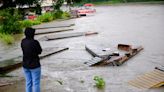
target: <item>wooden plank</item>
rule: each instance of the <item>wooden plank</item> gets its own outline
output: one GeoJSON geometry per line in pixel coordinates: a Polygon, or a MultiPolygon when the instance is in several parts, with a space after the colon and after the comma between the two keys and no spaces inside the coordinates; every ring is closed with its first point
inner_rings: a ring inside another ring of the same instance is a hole
{"type": "Polygon", "coordinates": [[[44,40],[48,41],[53,40],[62,39],[69,38],[82,36],[91,35],[97,34],[97,32],[76,32],[72,33],[68,33],[58,34],[45,36],[39,39],[42,39],[47,38],[44,40]]]}
{"type": "Polygon", "coordinates": [[[162,82],[161,82],[151,87],[153,88],[157,88],[163,86],[164,86],[164,81],[162,82]]]}
{"type": "Polygon", "coordinates": [[[86,51],[90,53],[93,57],[101,57],[101,56],[97,54],[87,46],[85,46],[86,51]]]}
{"type": "Polygon", "coordinates": [[[160,81],[155,80],[152,78],[144,76],[140,77],[139,77],[134,80],[137,81],[138,79],[138,82],[141,82],[141,84],[146,86],[150,88],[152,86],[155,84],[159,83],[160,81]],[[143,81],[145,83],[142,83],[143,81]]]}
{"type": "Polygon", "coordinates": [[[143,76],[152,77],[157,80],[164,80],[164,76],[163,78],[162,75],[158,74],[158,75],[154,72],[152,73],[148,73],[143,76]]]}
{"type": "Polygon", "coordinates": [[[164,72],[160,70],[155,69],[154,71],[156,72],[164,75],[164,72]]]}
{"type": "Polygon", "coordinates": [[[57,28],[70,27],[75,25],[76,24],[71,24],[69,25],[57,26],[45,27],[35,28],[36,30],[41,29],[48,29],[53,28],[57,28]]]}
{"type": "Polygon", "coordinates": [[[137,86],[135,85],[140,86],[143,88],[150,88],[156,84],[161,83],[153,80],[150,81],[152,82],[148,81],[144,81],[148,79],[141,79],[143,78],[140,79],[138,78],[129,82],[130,83],[136,84],[133,86],[137,86]]]}
{"type": "Polygon", "coordinates": [[[84,63],[90,66],[94,66],[104,61],[105,60],[99,57],[94,57],[93,59],[92,57],[92,60],[90,60],[87,62],[84,63]]]}
{"type": "Polygon", "coordinates": [[[163,86],[164,79],[163,74],[164,73],[158,70],[153,70],[155,71],[152,71],[143,75],[138,77],[135,79],[128,82],[130,85],[140,88],[145,88],[160,87],[162,84],[163,86]]]}
{"type": "Polygon", "coordinates": [[[145,89],[141,86],[140,86],[133,82],[128,82],[128,84],[129,84],[140,89],[145,89]]]}
{"type": "Polygon", "coordinates": [[[162,67],[155,67],[155,69],[159,70],[163,72],[164,72],[164,66],[160,66],[162,67]]]}
{"type": "Polygon", "coordinates": [[[75,29],[63,29],[61,30],[57,30],[45,31],[36,31],[35,34],[36,35],[46,34],[55,33],[68,31],[73,31],[75,29]]]}
{"type": "Polygon", "coordinates": [[[135,81],[131,81],[127,83],[133,86],[138,88],[142,89],[146,88],[140,83],[135,81]]]}
{"type": "MultiPolygon", "coordinates": [[[[18,57],[6,60],[0,62],[0,73],[6,73],[18,68],[23,65],[21,64],[22,62],[22,56],[20,56],[18,57]]],[[[53,47],[51,48],[47,48],[43,49],[43,51],[41,55],[39,55],[40,59],[42,59],[46,57],[60,52],[64,51],[68,49],[67,47],[59,48],[61,47],[55,47],[57,48],[53,47]]]]}

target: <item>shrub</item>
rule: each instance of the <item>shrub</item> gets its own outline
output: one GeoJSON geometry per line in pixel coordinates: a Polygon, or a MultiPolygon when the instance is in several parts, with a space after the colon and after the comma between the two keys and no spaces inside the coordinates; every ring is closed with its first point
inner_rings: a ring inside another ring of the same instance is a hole
{"type": "Polygon", "coordinates": [[[54,15],[56,19],[61,19],[63,14],[63,11],[59,11],[61,10],[54,12],[53,15],[53,17],[54,15]]]}
{"type": "Polygon", "coordinates": [[[52,13],[45,13],[43,14],[36,19],[39,21],[44,22],[48,22],[53,20],[53,16],[52,13]]]}
{"type": "Polygon", "coordinates": [[[63,19],[67,19],[71,17],[70,13],[66,12],[63,12],[62,17],[63,19]]]}
{"type": "Polygon", "coordinates": [[[95,80],[96,87],[101,89],[105,87],[105,81],[103,80],[104,79],[98,76],[94,76],[94,80],[95,80]]]}
{"type": "Polygon", "coordinates": [[[12,35],[6,34],[1,34],[0,32],[0,40],[5,43],[7,44],[11,44],[14,43],[14,39],[12,35]]]}
{"type": "Polygon", "coordinates": [[[21,17],[18,13],[18,11],[13,9],[3,9],[5,10],[0,10],[0,16],[2,17],[1,20],[0,25],[2,29],[1,28],[0,33],[10,34],[21,33],[22,31],[22,27],[19,21],[19,20],[21,17]]]}
{"type": "Polygon", "coordinates": [[[30,26],[41,24],[41,22],[37,20],[22,20],[24,21],[20,21],[21,25],[24,27],[32,27],[30,26]]]}

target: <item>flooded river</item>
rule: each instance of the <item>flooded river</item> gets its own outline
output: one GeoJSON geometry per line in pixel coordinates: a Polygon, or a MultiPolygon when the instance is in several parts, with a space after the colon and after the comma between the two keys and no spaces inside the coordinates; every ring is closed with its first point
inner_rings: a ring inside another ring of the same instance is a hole
{"type": "MultiPolygon", "coordinates": [[[[100,34],[86,37],[85,36],[72,38],[58,40],[48,41],[40,41],[42,47],[69,47],[69,50],[46,58],[41,60],[42,68],[42,86],[41,88],[42,92],[163,92],[164,88],[154,89],[138,89],[132,86],[128,85],[128,81],[146,72],[153,71],[154,67],[164,65],[164,19],[164,5],[126,5],[104,6],[100,6],[96,7],[97,12],[95,15],[74,19],[58,22],[55,21],[50,23],[36,26],[34,27],[43,27],[63,25],[74,24],[76,25],[71,27],[71,28],[75,29],[71,32],[79,32],[96,31],[100,34]],[[85,45],[92,44],[104,47],[117,46],[118,43],[122,43],[136,45],[142,45],[144,48],[144,50],[133,58],[128,61],[121,66],[117,67],[89,67],[83,63],[93,58],[85,50],[85,45]],[[100,76],[104,78],[106,85],[103,90],[99,90],[94,87],[94,83],[93,76],[100,76]],[[62,85],[59,83],[56,81],[61,81],[62,85]]],[[[21,68],[9,73],[11,75],[18,76],[16,77],[18,81],[13,85],[8,86],[0,88],[0,92],[24,92],[24,80],[19,81],[18,77],[19,78],[23,78],[23,73],[21,68]]],[[[35,37],[37,39],[45,35],[40,35],[35,37]]],[[[1,51],[5,51],[0,46],[1,51]]],[[[10,50],[6,50],[9,52],[13,50],[13,48],[10,50]]],[[[20,47],[15,46],[16,49],[20,47]]],[[[55,29],[48,29],[50,30],[56,30],[55,29]]],[[[2,52],[0,54],[2,56],[2,52]]]]}

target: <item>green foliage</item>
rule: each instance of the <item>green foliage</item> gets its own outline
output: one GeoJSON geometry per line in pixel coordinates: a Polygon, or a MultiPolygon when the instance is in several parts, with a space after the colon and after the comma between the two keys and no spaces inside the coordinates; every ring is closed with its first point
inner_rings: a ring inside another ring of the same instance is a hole
{"type": "Polygon", "coordinates": [[[43,22],[48,22],[53,20],[54,18],[52,14],[53,13],[48,12],[50,13],[45,13],[41,15],[37,18],[38,21],[43,22]]]}
{"type": "Polygon", "coordinates": [[[55,11],[53,14],[53,16],[57,19],[61,19],[62,17],[63,11],[58,10],[60,11],[55,11]]]}
{"type": "Polygon", "coordinates": [[[99,76],[94,76],[95,83],[97,88],[101,89],[105,87],[105,81],[103,80],[104,79],[99,76]]]}
{"type": "Polygon", "coordinates": [[[10,44],[14,43],[14,40],[13,36],[8,34],[4,34],[0,33],[0,40],[6,44],[10,45],[10,44]]]}
{"type": "Polygon", "coordinates": [[[20,21],[21,25],[24,27],[32,27],[30,26],[41,24],[41,22],[37,20],[22,20],[24,21],[20,21]]]}
{"type": "Polygon", "coordinates": [[[60,8],[64,2],[64,0],[57,0],[57,1],[53,6],[53,7],[55,11],[59,11],[60,9],[60,8]]]}
{"type": "Polygon", "coordinates": [[[22,31],[22,27],[19,21],[21,17],[18,13],[18,11],[13,9],[3,9],[5,10],[0,10],[0,16],[3,17],[1,20],[0,24],[1,28],[0,33],[10,34],[21,33],[22,31]]]}
{"type": "Polygon", "coordinates": [[[71,17],[70,13],[68,12],[63,12],[62,17],[63,19],[67,19],[71,17]]]}
{"type": "Polygon", "coordinates": [[[39,0],[15,0],[15,3],[19,5],[30,5],[37,4],[39,0]]]}

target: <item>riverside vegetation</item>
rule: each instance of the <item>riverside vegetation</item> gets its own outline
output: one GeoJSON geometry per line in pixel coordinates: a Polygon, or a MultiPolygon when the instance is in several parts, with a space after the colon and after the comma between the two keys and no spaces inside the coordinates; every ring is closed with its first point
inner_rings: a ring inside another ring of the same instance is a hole
{"type": "Polygon", "coordinates": [[[60,10],[51,12],[48,12],[41,15],[37,16],[37,18],[33,20],[22,20],[22,16],[17,9],[13,9],[9,8],[10,9],[6,9],[0,10],[0,41],[6,43],[6,44],[10,44],[14,43],[14,39],[13,35],[15,34],[19,34],[23,32],[23,28],[28,27],[32,27],[30,26],[37,25],[43,23],[52,21],[58,19],[68,19],[70,18],[70,14],[68,12],[64,12],[60,10]]]}

